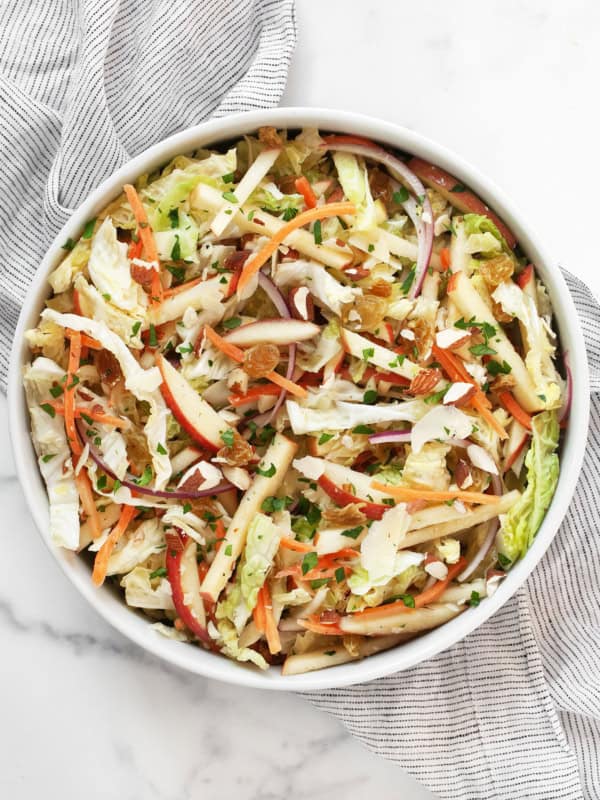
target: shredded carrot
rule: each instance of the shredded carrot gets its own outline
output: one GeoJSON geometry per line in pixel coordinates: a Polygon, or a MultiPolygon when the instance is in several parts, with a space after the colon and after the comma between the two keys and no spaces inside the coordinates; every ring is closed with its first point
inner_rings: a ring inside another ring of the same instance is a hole
{"type": "Polygon", "coordinates": [[[476,387],[476,393],[469,399],[469,404],[477,410],[485,420],[498,434],[501,439],[506,439],[507,435],[506,431],[490,411],[491,404],[457,356],[434,345],[433,350],[434,357],[440,364],[448,376],[453,381],[457,381],[470,383],[476,387]]]}
{"type": "Polygon", "coordinates": [[[143,243],[141,237],[137,236],[137,241],[131,240],[128,251],[128,258],[130,259],[141,258],[143,247],[143,243]]]}
{"type": "Polygon", "coordinates": [[[71,338],[76,332],[81,338],[81,346],[96,350],[100,350],[103,349],[103,345],[99,341],[88,335],[82,332],[75,331],[71,329],[65,329],[65,334],[67,338],[71,338]]]}
{"type": "Polygon", "coordinates": [[[262,588],[263,598],[265,610],[265,633],[270,653],[274,655],[281,651],[281,642],[276,622],[273,614],[272,601],[269,589],[266,582],[262,588]]]}
{"type": "MultiPolygon", "coordinates": [[[[244,359],[244,351],[229,342],[218,334],[209,326],[205,324],[204,331],[206,336],[210,342],[231,359],[239,363],[243,363],[244,359]]],[[[303,398],[307,396],[306,390],[302,387],[274,371],[271,371],[265,376],[268,380],[284,389],[291,394],[303,398]]]]}
{"type": "Polygon", "coordinates": [[[485,504],[494,504],[499,502],[500,497],[496,495],[457,490],[434,491],[409,488],[397,486],[393,486],[376,481],[371,484],[372,487],[401,501],[424,500],[432,502],[444,502],[450,500],[459,500],[470,503],[485,504]]]}
{"type": "MultiPolygon", "coordinates": [[[[420,608],[432,603],[440,597],[446,590],[453,579],[460,574],[467,564],[467,560],[462,556],[457,563],[449,567],[447,576],[443,580],[439,580],[428,589],[414,596],[414,608],[420,608]]],[[[371,607],[351,615],[353,620],[362,619],[375,616],[382,617],[393,615],[399,612],[411,612],[413,608],[405,605],[403,599],[383,606],[371,607]]]]}
{"type": "Polygon", "coordinates": [[[253,610],[253,620],[257,630],[261,633],[265,633],[266,627],[266,613],[262,588],[258,593],[257,602],[253,610]]]}
{"type": "Polygon", "coordinates": [[[84,316],[82,313],[80,302],[79,293],[75,288],[73,294],[73,299],[74,313],[80,316],[84,316]]]}
{"type": "Polygon", "coordinates": [[[450,252],[449,248],[445,247],[440,250],[439,256],[440,254],[440,261],[443,271],[447,271],[450,267],[450,252]]]}
{"type": "Polygon", "coordinates": [[[305,176],[295,179],[295,187],[298,193],[302,195],[307,208],[311,209],[316,206],[317,199],[309,182],[305,176]]]}
{"type": "Polygon", "coordinates": [[[95,540],[99,538],[102,532],[101,524],[99,514],[94,499],[93,491],[87,470],[84,468],[79,473],[75,479],[79,495],[83,509],[89,519],[92,531],[92,538],[95,540]]]}
{"type": "Polygon", "coordinates": [[[203,282],[203,278],[199,277],[179,285],[175,287],[163,290],[163,298],[172,297],[203,282]]]}
{"type": "Polygon", "coordinates": [[[455,272],[451,274],[447,284],[447,293],[449,294],[457,289],[458,276],[459,272],[455,272]]]}
{"type": "Polygon", "coordinates": [[[296,552],[306,553],[313,551],[314,547],[308,544],[286,537],[281,537],[280,542],[280,547],[286,549],[296,552]]]}
{"type": "Polygon", "coordinates": [[[121,514],[117,523],[111,531],[108,537],[96,555],[93,568],[92,579],[93,583],[97,586],[101,586],[105,580],[109,559],[116,544],[127,529],[130,523],[138,511],[134,506],[124,505],[121,510],[121,514]]]}
{"type": "Polygon", "coordinates": [[[498,393],[498,399],[505,409],[524,427],[530,431],[532,428],[532,421],[531,417],[521,406],[510,391],[502,391],[498,393]]]}
{"type": "Polygon", "coordinates": [[[304,628],[315,633],[320,633],[324,636],[343,636],[344,632],[339,625],[340,616],[336,621],[328,622],[321,622],[320,615],[318,614],[312,614],[305,619],[298,620],[298,623],[304,628]]]}
{"type": "Polygon", "coordinates": [[[233,394],[228,397],[228,400],[231,405],[235,407],[240,406],[253,401],[263,396],[276,396],[280,394],[281,390],[278,386],[267,384],[261,384],[251,388],[244,394],[233,394]]]}
{"type": "Polygon", "coordinates": [[[248,260],[243,268],[238,284],[237,291],[241,292],[251,279],[266,262],[277,249],[280,244],[292,233],[310,222],[333,216],[337,216],[356,213],[354,203],[346,202],[328,204],[324,206],[310,209],[299,214],[280,228],[277,232],[252,258],[248,260]]]}
{"type": "Polygon", "coordinates": [[[226,534],[226,530],[222,518],[217,518],[215,525],[215,552],[218,552],[225,538],[226,534]]]}
{"type": "Polygon", "coordinates": [[[83,449],[76,430],[75,423],[74,407],[75,401],[75,385],[74,380],[77,369],[78,371],[81,354],[81,334],[75,330],[70,339],[69,357],[67,370],[67,374],[64,389],[64,417],[66,434],[72,451],[75,456],[79,456],[83,449]]]}
{"type": "MultiPolygon", "coordinates": [[[[138,235],[141,241],[146,254],[149,260],[159,265],[160,263],[156,246],[152,230],[149,224],[146,212],[139,196],[134,186],[130,184],[125,184],[124,190],[136,220],[138,227],[138,235]]],[[[154,304],[162,302],[163,290],[158,269],[153,269],[151,288],[151,299],[154,304]]]]}
{"type": "MultiPolygon", "coordinates": [[[[75,418],[88,417],[97,422],[118,428],[127,429],[131,426],[131,422],[127,419],[110,415],[103,412],[79,406],[73,408],[73,414],[75,418]]],[[[52,401],[48,404],[53,407],[56,413],[61,416],[65,416],[65,406],[57,401],[52,401]]]]}
{"type": "Polygon", "coordinates": [[[305,573],[302,572],[302,563],[298,562],[288,567],[279,570],[276,577],[284,577],[291,576],[298,580],[309,581],[335,577],[336,570],[342,567],[346,573],[351,572],[351,567],[342,561],[357,559],[360,555],[359,551],[349,548],[342,549],[319,557],[315,567],[305,573]]]}

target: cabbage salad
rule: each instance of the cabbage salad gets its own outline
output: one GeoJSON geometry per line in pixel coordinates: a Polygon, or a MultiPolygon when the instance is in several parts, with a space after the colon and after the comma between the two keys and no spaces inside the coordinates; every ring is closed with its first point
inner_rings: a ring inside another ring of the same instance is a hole
{"type": "Polygon", "coordinates": [[[23,372],[33,440],[49,499],[51,541],[88,559],[96,586],[108,583],[162,635],[265,668],[282,663],[284,674],[295,674],[368,657],[440,625],[484,601],[531,544],[554,494],[559,472],[558,444],[571,401],[568,368],[556,369],[557,339],[546,289],[505,224],[463,184],[436,166],[357,136],[261,129],[225,149],[200,150],[142,176],[64,245],[64,258],[48,278],[52,291],[35,329],[26,333],[32,359],[23,372]]]}

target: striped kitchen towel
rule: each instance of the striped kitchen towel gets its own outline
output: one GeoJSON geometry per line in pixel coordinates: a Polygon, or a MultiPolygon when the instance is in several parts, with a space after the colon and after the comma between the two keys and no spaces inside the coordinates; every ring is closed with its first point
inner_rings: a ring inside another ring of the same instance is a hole
{"type": "Polygon", "coordinates": [[[516,596],[479,629],[445,652],[413,669],[361,685],[307,694],[316,706],[336,716],[372,751],[397,763],[439,796],[456,800],[594,800],[600,799],[600,536],[597,529],[600,516],[600,306],[583,283],[565,271],[565,277],[576,304],[585,337],[590,370],[591,417],[586,454],[581,477],[565,521],[545,557],[516,596]]]}
{"type": "Polygon", "coordinates": [[[0,176],[0,388],[5,388],[12,335],[24,295],[49,244],[77,206],[103,180],[134,155],[171,134],[211,117],[277,105],[283,92],[296,36],[293,0],[25,0],[7,0],[0,4],[0,146],[2,157],[0,176]]]}

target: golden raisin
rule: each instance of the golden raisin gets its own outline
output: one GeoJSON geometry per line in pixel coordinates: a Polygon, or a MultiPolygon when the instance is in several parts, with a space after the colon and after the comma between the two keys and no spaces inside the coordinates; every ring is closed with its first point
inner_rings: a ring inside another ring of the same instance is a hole
{"type": "Polygon", "coordinates": [[[225,446],[218,451],[217,456],[220,460],[230,466],[245,466],[254,458],[254,450],[250,444],[238,434],[236,432],[234,436],[234,441],[232,445],[225,446]]]}
{"type": "Polygon", "coordinates": [[[277,367],[280,359],[279,349],[276,345],[270,344],[257,344],[244,353],[243,369],[251,378],[264,378],[277,367]]]}
{"type": "Polygon", "coordinates": [[[499,374],[494,380],[491,385],[491,389],[497,393],[504,391],[511,391],[516,385],[516,380],[512,374],[499,374]]]}
{"type": "Polygon", "coordinates": [[[343,319],[355,330],[360,331],[367,331],[372,330],[383,321],[387,308],[387,303],[380,297],[373,294],[367,294],[358,296],[353,304],[347,304],[343,307],[342,312],[343,319]]]}
{"type": "Polygon", "coordinates": [[[513,317],[506,313],[503,309],[500,303],[493,301],[493,313],[498,322],[502,324],[508,324],[513,321],[513,317]]]}
{"type": "Polygon", "coordinates": [[[365,290],[368,294],[383,298],[388,297],[392,294],[392,288],[390,284],[386,281],[381,279],[376,281],[369,287],[365,290]]]}
{"type": "Polygon", "coordinates": [[[260,142],[270,148],[281,147],[282,141],[275,127],[271,126],[261,126],[258,131],[258,137],[260,142]]]}
{"type": "Polygon", "coordinates": [[[391,199],[392,191],[391,180],[389,174],[377,167],[375,167],[369,171],[369,183],[373,199],[377,199],[381,198],[383,202],[387,205],[391,199]]]}
{"type": "Polygon", "coordinates": [[[514,262],[509,256],[503,254],[490,259],[479,261],[479,271],[489,289],[493,290],[512,277],[514,270],[514,262]]]}
{"type": "Polygon", "coordinates": [[[341,508],[335,507],[331,507],[324,510],[322,516],[326,522],[341,526],[344,525],[353,526],[357,526],[366,522],[366,516],[361,510],[359,504],[351,503],[341,508]]]}
{"type": "Polygon", "coordinates": [[[434,340],[434,324],[423,318],[411,320],[408,324],[408,328],[414,332],[415,336],[414,345],[417,349],[418,355],[421,360],[430,354],[434,340]]]}

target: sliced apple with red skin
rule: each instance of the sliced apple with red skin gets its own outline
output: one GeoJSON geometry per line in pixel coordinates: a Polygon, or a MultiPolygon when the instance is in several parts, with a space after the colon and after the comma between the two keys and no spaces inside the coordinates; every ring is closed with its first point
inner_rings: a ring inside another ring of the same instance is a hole
{"type": "Polygon", "coordinates": [[[508,472],[515,463],[521,454],[529,438],[529,434],[526,428],[520,424],[517,420],[513,420],[505,447],[503,470],[504,473],[508,472]]]}
{"type": "Polygon", "coordinates": [[[343,362],[345,357],[345,352],[342,347],[339,352],[330,359],[325,365],[323,369],[323,382],[327,381],[331,377],[335,374],[337,374],[341,371],[343,362]]]}
{"type": "Polygon", "coordinates": [[[221,434],[233,430],[208,403],[199,396],[188,382],[161,354],[156,353],[156,363],[160,370],[163,381],[160,388],[166,402],[176,419],[192,438],[204,447],[214,452],[220,449],[224,444],[221,434]]]}
{"type": "Polygon", "coordinates": [[[211,644],[211,640],[206,629],[206,615],[202,598],[200,592],[200,582],[196,558],[196,542],[181,531],[176,535],[167,535],[166,560],[167,575],[171,588],[173,603],[178,616],[188,629],[197,637],[206,643],[211,644]]]}
{"type": "Polygon", "coordinates": [[[471,190],[456,191],[457,188],[463,188],[461,182],[451,175],[440,168],[421,159],[414,157],[408,163],[408,167],[426,184],[437,191],[449,202],[463,213],[472,213],[488,217],[496,226],[511,249],[517,245],[517,240],[513,233],[499,217],[479,198],[471,190]]]}
{"type": "Polygon", "coordinates": [[[367,518],[377,520],[381,519],[385,512],[389,510],[391,506],[371,502],[362,499],[334,484],[332,480],[325,475],[323,475],[318,479],[317,483],[336,504],[343,507],[349,504],[360,504],[360,508],[367,518]]]}
{"type": "Polygon", "coordinates": [[[262,320],[241,326],[229,332],[224,338],[227,342],[240,347],[248,347],[263,343],[279,345],[286,345],[311,339],[320,333],[319,326],[309,321],[294,319],[275,318],[262,320]]]}

